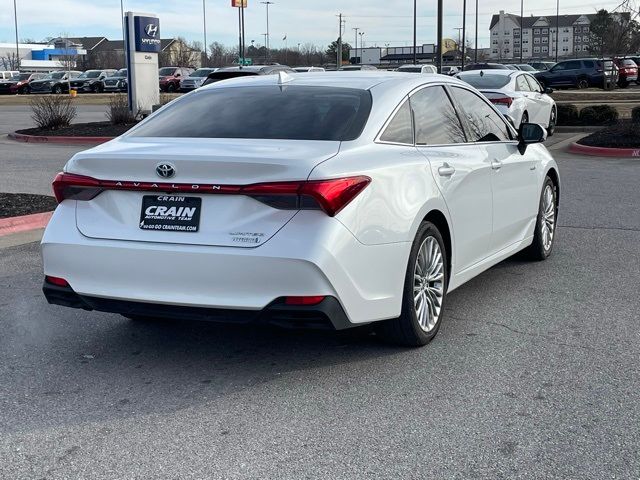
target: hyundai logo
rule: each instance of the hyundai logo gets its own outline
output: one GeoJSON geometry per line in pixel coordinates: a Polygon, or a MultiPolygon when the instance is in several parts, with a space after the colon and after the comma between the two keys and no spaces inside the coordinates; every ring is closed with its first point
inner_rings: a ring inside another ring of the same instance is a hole
{"type": "Polygon", "coordinates": [[[156,172],[159,177],[164,178],[170,178],[174,176],[175,174],[175,168],[173,165],[166,163],[161,163],[156,166],[156,172]]]}
{"type": "Polygon", "coordinates": [[[156,24],[147,24],[145,28],[145,31],[147,35],[151,37],[155,37],[157,35],[158,31],[158,25],[156,24]]]}

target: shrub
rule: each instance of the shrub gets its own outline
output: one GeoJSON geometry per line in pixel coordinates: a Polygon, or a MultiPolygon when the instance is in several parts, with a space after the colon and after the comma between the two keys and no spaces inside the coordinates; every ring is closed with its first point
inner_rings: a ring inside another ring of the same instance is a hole
{"type": "Polygon", "coordinates": [[[68,126],[77,114],[76,108],[73,104],[71,98],[63,95],[49,95],[45,96],[40,96],[36,97],[30,101],[32,112],[31,117],[40,129],[54,130],[68,126]]]}
{"type": "Polygon", "coordinates": [[[640,124],[640,106],[637,106],[632,109],[631,114],[632,123],[639,124],[640,124]]]}
{"type": "Polygon", "coordinates": [[[584,125],[611,125],[617,122],[619,115],[617,110],[610,105],[596,105],[583,108],[580,113],[580,122],[584,125]]]}
{"type": "Polygon", "coordinates": [[[579,113],[578,108],[573,104],[557,104],[557,125],[574,125],[578,123],[579,113]]]}
{"type": "Polygon", "coordinates": [[[108,109],[106,114],[111,124],[116,125],[124,125],[131,124],[136,122],[136,117],[129,109],[127,96],[123,94],[115,94],[109,100],[108,109]]]}

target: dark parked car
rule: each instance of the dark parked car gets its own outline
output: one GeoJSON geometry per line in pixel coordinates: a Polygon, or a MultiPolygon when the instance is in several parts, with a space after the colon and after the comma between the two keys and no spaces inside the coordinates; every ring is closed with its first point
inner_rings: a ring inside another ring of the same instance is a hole
{"type": "Polygon", "coordinates": [[[84,72],[75,79],[70,82],[71,88],[79,92],[100,93],[104,91],[104,80],[108,77],[113,76],[117,71],[112,69],[110,70],[88,70],[84,72]]]}
{"type": "Polygon", "coordinates": [[[630,83],[638,81],[638,64],[634,60],[629,58],[623,59],[614,59],[614,63],[618,68],[619,72],[618,83],[617,83],[620,88],[626,88],[630,83]]]}
{"type": "Polygon", "coordinates": [[[193,72],[187,77],[182,78],[180,82],[180,92],[186,92],[194,90],[200,87],[204,82],[210,73],[214,72],[218,70],[218,68],[200,68],[193,72]]]}
{"type": "Polygon", "coordinates": [[[119,70],[112,75],[104,79],[103,83],[105,92],[127,92],[127,70],[128,69],[124,68],[119,70]]]}
{"type": "Polygon", "coordinates": [[[640,85],[640,56],[631,56],[633,57],[628,57],[635,62],[639,69],[639,76],[637,81],[636,79],[636,83],[640,85]]]}
{"type": "Polygon", "coordinates": [[[68,79],[74,79],[83,73],[79,71],[71,71],[69,72],[63,71],[48,73],[44,78],[31,81],[29,85],[30,89],[30,93],[54,93],[58,94],[68,92],[68,79]]]}
{"type": "Polygon", "coordinates": [[[29,93],[29,84],[31,81],[39,79],[45,76],[45,74],[37,73],[20,73],[18,74],[14,74],[9,80],[0,80],[0,94],[14,94],[21,93],[19,94],[29,93]]]}
{"type": "Polygon", "coordinates": [[[548,71],[540,72],[535,74],[536,79],[545,87],[572,87],[580,89],[591,87],[596,87],[605,88],[605,80],[607,84],[614,84],[617,80],[617,69],[611,60],[603,60],[588,58],[586,59],[579,59],[562,61],[558,63],[548,71]]]}
{"type": "Polygon", "coordinates": [[[283,65],[251,65],[253,66],[237,67],[232,67],[222,68],[209,74],[206,80],[204,81],[203,86],[223,80],[233,78],[244,76],[266,75],[275,74],[282,72],[296,74],[296,72],[290,67],[283,65]]]}
{"type": "Polygon", "coordinates": [[[532,66],[535,70],[540,71],[546,71],[552,68],[556,64],[555,62],[535,61],[533,62],[529,62],[529,65],[532,66]]]}
{"type": "Polygon", "coordinates": [[[160,90],[166,92],[175,92],[179,90],[181,79],[188,76],[193,72],[193,68],[175,67],[164,67],[159,69],[159,82],[160,90]]]}
{"type": "Polygon", "coordinates": [[[517,64],[516,66],[522,71],[532,72],[536,72],[537,70],[533,67],[531,65],[525,64],[517,64]]]}
{"type": "Polygon", "coordinates": [[[464,69],[465,71],[480,70],[499,69],[508,70],[509,68],[505,65],[494,63],[477,63],[473,64],[465,65],[464,69]]]}

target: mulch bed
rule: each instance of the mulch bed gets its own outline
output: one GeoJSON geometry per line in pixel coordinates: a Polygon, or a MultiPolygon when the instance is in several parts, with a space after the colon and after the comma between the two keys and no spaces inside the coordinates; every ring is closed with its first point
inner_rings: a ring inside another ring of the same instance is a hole
{"type": "Polygon", "coordinates": [[[30,194],[24,194],[0,193],[0,218],[4,218],[53,211],[57,205],[55,198],[50,196],[30,194]]]}
{"type": "Polygon", "coordinates": [[[16,133],[39,136],[68,136],[91,137],[115,137],[124,133],[136,124],[124,125],[114,125],[106,121],[104,122],[95,122],[74,124],[55,130],[42,129],[38,128],[33,128],[18,130],[16,133]]]}
{"type": "Polygon", "coordinates": [[[577,143],[582,145],[598,147],[615,148],[640,148],[640,124],[628,122],[620,124],[604,128],[581,139],[577,143]]]}

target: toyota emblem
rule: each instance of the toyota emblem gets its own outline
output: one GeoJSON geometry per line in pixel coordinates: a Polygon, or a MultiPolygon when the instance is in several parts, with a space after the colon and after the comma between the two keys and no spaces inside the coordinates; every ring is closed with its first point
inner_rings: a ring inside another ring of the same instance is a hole
{"type": "Polygon", "coordinates": [[[156,172],[159,177],[164,178],[170,178],[174,176],[175,174],[175,167],[172,165],[168,163],[161,163],[156,166],[156,172]]]}

